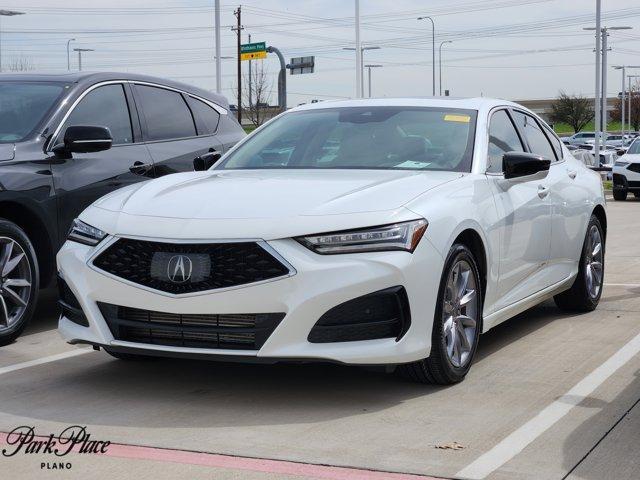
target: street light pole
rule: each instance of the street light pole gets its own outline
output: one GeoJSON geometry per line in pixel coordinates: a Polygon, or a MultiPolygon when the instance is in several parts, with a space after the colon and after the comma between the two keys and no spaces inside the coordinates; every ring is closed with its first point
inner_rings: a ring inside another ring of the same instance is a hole
{"type": "Polygon", "coordinates": [[[447,43],[453,43],[453,42],[449,40],[450,41],[444,41],[440,43],[439,48],[439,96],[442,96],[442,46],[447,43]]]}
{"type": "MultiPolygon", "coordinates": [[[[378,46],[366,46],[360,48],[360,62],[359,64],[361,73],[360,78],[360,90],[362,93],[362,97],[364,97],[364,51],[369,50],[376,50],[382,48],[378,46]]],[[[352,51],[356,49],[352,47],[344,47],[343,50],[352,51]]]]}
{"type": "MultiPolygon", "coordinates": [[[[1,9],[0,12],[0,20],[2,16],[12,16],[23,15],[26,13],[24,12],[15,11],[11,10],[7,10],[1,9]]],[[[2,72],[2,61],[1,50],[2,52],[1,43],[1,23],[0,25],[0,72],[2,72]]]]}
{"type": "Polygon", "coordinates": [[[74,38],[72,38],[67,41],[67,55],[68,71],[70,71],[70,44],[71,42],[77,40],[74,38]]]}
{"type": "Polygon", "coordinates": [[[435,62],[435,25],[434,21],[431,17],[427,16],[419,17],[418,16],[417,20],[421,20],[426,19],[430,20],[432,25],[432,94],[435,98],[436,83],[435,62]]]}
{"type": "Polygon", "coordinates": [[[356,98],[363,98],[363,87],[362,78],[363,74],[362,69],[363,62],[362,61],[362,55],[360,33],[360,15],[359,0],[355,0],[355,40],[356,62],[356,98]]]}
{"type": "Polygon", "coordinates": [[[633,68],[640,68],[640,65],[618,65],[613,67],[614,69],[622,71],[622,78],[621,101],[621,135],[624,137],[626,126],[626,112],[627,108],[626,101],[626,82],[625,84],[626,76],[626,69],[633,68]]]}
{"type": "Polygon", "coordinates": [[[368,64],[364,66],[368,69],[368,98],[372,98],[372,92],[371,73],[371,69],[374,68],[378,68],[383,66],[384,65],[376,64],[368,64]]]}
{"type": "Polygon", "coordinates": [[[220,0],[215,0],[215,53],[216,75],[216,93],[220,94],[222,89],[221,85],[222,81],[221,62],[221,43],[220,20],[220,0]]]}
{"type": "Polygon", "coordinates": [[[602,30],[602,99],[601,97],[602,105],[602,141],[603,149],[606,149],[606,143],[607,121],[608,117],[607,110],[607,47],[608,30],[605,26],[602,30]]]}

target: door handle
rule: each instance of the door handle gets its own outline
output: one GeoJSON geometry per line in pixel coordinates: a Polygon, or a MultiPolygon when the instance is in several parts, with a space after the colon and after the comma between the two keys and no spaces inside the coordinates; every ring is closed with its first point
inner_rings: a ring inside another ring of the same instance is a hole
{"type": "Polygon", "coordinates": [[[573,170],[568,170],[567,172],[568,176],[572,179],[575,179],[577,175],[577,171],[573,170]]]}
{"type": "Polygon", "coordinates": [[[145,175],[152,170],[153,166],[153,164],[146,164],[139,161],[136,161],[129,169],[130,172],[135,174],[144,175],[145,175]]]}
{"type": "Polygon", "coordinates": [[[538,188],[538,196],[542,199],[544,199],[549,193],[549,187],[543,185],[539,185],[538,188]]]}

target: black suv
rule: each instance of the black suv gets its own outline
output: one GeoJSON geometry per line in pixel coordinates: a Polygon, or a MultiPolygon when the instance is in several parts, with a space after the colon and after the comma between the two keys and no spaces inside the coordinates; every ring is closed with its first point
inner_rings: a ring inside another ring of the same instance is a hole
{"type": "Polygon", "coordinates": [[[31,74],[0,74],[0,346],[13,341],[21,332],[33,314],[39,287],[50,284],[55,272],[55,254],[64,241],[73,219],[88,205],[108,192],[133,183],[176,172],[208,168],[228,149],[246,135],[231,113],[227,102],[223,97],[198,88],[162,79],[130,74],[80,72],[57,75],[31,74]]]}

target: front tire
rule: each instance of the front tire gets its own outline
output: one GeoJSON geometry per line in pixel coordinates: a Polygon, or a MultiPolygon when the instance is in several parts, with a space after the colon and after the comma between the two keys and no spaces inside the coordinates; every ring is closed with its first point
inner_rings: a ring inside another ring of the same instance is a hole
{"type": "Polygon", "coordinates": [[[619,201],[624,201],[627,199],[627,195],[628,193],[627,189],[614,189],[613,192],[613,196],[614,200],[619,201]]]}
{"type": "Polygon", "coordinates": [[[583,312],[593,311],[598,305],[602,292],[604,275],[605,239],[601,224],[596,216],[592,215],[588,225],[581,255],[578,274],[571,288],[566,291],[555,296],[554,300],[557,306],[564,311],[583,312]]]}
{"type": "Polygon", "coordinates": [[[0,219],[0,347],[12,343],[24,330],[31,319],[36,306],[39,289],[39,278],[37,258],[30,240],[21,228],[9,221],[0,219]]]}
{"type": "Polygon", "coordinates": [[[470,368],[475,354],[482,326],[482,286],[476,259],[468,247],[462,244],[454,244],[450,250],[445,263],[439,289],[432,334],[431,354],[428,358],[399,367],[399,373],[417,382],[445,385],[458,383],[463,380],[470,368]]]}

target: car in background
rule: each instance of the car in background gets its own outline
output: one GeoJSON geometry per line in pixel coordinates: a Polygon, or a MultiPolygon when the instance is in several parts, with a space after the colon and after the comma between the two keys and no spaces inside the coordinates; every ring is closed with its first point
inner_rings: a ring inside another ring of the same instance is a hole
{"type": "Polygon", "coordinates": [[[242,361],[331,361],[350,364],[389,365],[415,381],[444,384],[460,382],[472,366],[480,334],[552,296],[562,310],[587,312],[596,308],[602,293],[606,229],[605,200],[599,175],[575,160],[546,123],[530,111],[514,103],[486,98],[446,99],[373,99],[309,104],[289,110],[248,136],[208,171],[179,174],[128,187],[105,196],[81,213],[57,257],[61,280],[67,294],[58,330],[70,344],[90,344],[124,360],[159,355],[242,361]]]}
{"type": "Polygon", "coordinates": [[[595,141],[595,132],[578,132],[571,136],[560,137],[560,139],[564,144],[569,145],[580,145],[588,142],[589,141],[595,141]]]}
{"type": "Polygon", "coordinates": [[[245,135],[233,116],[228,114],[228,103],[223,97],[192,86],[157,78],[132,74],[79,72],[54,75],[36,74],[0,74],[0,345],[10,343],[24,329],[34,310],[39,287],[48,285],[55,274],[55,254],[64,241],[74,218],[96,199],[118,188],[173,173],[206,168],[245,135]]]}
{"type": "Polygon", "coordinates": [[[615,200],[620,201],[626,200],[628,193],[632,193],[636,198],[640,198],[640,138],[636,138],[628,148],[626,153],[617,159],[613,166],[612,172],[613,182],[613,196],[615,200]]]}

